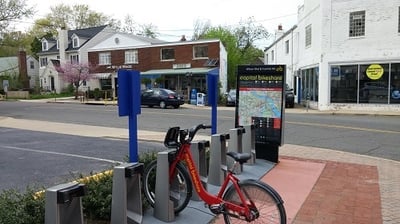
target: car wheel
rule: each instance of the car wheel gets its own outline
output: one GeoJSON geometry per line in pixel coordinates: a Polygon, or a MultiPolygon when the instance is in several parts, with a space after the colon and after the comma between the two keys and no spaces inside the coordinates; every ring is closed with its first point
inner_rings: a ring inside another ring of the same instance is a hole
{"type": "Polygon", "coordinates": [[[166,107],[166,105],[164,101],[160,101],[159,105],[161,109],[165,109],[166,107]]]}

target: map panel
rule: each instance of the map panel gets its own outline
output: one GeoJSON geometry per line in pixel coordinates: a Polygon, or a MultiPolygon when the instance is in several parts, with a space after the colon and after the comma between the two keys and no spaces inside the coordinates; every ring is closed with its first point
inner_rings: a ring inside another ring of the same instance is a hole
{"type": "Polygon", "coordinates": [[[239,88],[239,105],[238,109],[239,125],[249,125],[253,124],[253,117],[274,118],[281,118],[282,113],[281,109],[282,93],[282,88],[239,88]]]}

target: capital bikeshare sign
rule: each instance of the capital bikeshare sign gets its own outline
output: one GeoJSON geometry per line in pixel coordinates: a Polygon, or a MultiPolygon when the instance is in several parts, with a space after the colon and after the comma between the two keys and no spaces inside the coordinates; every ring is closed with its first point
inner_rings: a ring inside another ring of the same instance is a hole
{"type": "MultiPolygon", "coordinates": [[[[265,150],[277,150],[277,147],[283,145],[283,127],[284,113],[285,81],[285,65],[238,65],[237,84],[237,101],[235,121],[236,126],[254,125],[255,131],[256,154],[266,154],[265,150]]],[[[267,152],[267,154],[271,153],[273,154],[276,152],[267,152]]],[[[277,154],[272,156],[276,158],[277,154]]]]}

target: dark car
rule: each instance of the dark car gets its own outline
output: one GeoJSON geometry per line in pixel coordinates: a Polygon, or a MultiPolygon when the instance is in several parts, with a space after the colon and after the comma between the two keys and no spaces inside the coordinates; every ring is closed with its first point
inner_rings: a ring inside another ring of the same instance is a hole
{"type": "Polygon", "coordinates": [[[227,96],[226,101],[226,106],[235,106],[236,104],[236,89],[232,89],[225,95],[227,96]]]}
{"type": "Polygon", "coordinates": [[[285,107],[290,108],[294,108],[294,96],[293,89],[288,86],[290,85],[286,84],[285,87],[285,107]]]}
{"type": "Polygon", "coordinates": [[[147,89],[142,91],[141,96],[141,105],[145,105],[151,107],[155,106],[159,106],[160,108],[164,109],[170,106],[177,108],[184,104],[184,99],[175,92],[171,90],[167,89],[159,88],[153,88],[151,89],[147,89]]]}

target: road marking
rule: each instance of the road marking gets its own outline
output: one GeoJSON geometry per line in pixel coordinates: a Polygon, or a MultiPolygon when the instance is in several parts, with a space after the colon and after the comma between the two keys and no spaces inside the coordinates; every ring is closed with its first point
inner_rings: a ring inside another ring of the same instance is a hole
{"type": "Polygon", "coordinates": [[[47,151],[39,150],[24,148],[17,147],[11,146],[1,146],[8,149],[21,150],[19,151],[31,152],[48,154],[65,156],[69,157],[73,157],[77,158],[93,160],[117,164],[123,163],[124,162],[112,160],[99,158],[95,157],[84,156],[80,155],[65,153],[55,152],[51,152],[47,151]]]}
{"type": "Polygon", "coordinates": [[[316,123],[297,122],[294,122],[286,121],[286,123],[292,124],[309,126],[324,127],[337,128],[354,130],[363,131],[374,132],[383,133],[400,134],[400,131],[383,130],[366,128],[357,127],[353,127],[337,125],[333,125],[316,123]]]}

